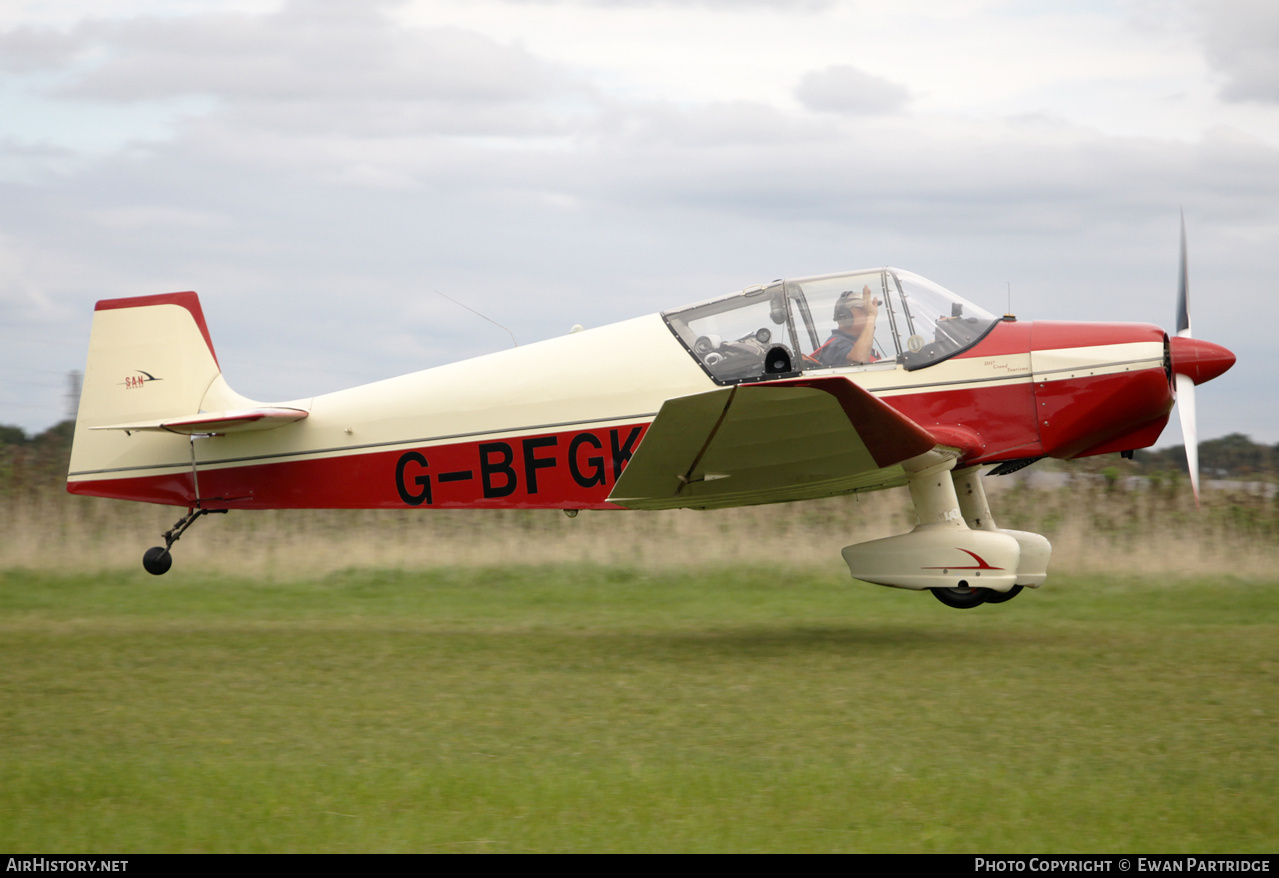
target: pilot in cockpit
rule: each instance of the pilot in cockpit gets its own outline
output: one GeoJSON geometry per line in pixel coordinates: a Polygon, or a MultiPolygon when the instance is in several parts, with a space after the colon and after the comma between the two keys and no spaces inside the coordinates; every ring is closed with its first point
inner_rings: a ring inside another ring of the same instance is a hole
{"type": "Polygon", "coordinates": [[[813,352],[812,356],[827,368],[847,365],[858,365],[876,362],[881,358],[873,347],[875,326],[880,300],[873,298],[869,286],[865,286],[860,294],[851,290],[841,293],[835,305],[834,316],[837,326],[824,344],[813,352]]]}

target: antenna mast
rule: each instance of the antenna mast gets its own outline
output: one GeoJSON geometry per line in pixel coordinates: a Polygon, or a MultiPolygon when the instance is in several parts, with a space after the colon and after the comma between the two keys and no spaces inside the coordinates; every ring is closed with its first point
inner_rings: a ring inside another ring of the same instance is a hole
{"type": "Polygon", "coordinates": [[[507,327],[489,318],[485,315],[457,300],[435,289],[437,294],[475,314],[483,319],[504,330],[511,336],[513,344],[517,347],[519,346],[513,332],[507,327]]]}

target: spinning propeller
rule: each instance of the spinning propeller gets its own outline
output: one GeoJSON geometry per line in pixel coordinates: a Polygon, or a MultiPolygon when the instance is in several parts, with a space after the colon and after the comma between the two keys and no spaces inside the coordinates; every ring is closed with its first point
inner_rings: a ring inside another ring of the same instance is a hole
{"type": "Polygon", "coordinates": [[[1178,410],[1192,486],[1197,505],[1199,501],[1199,475],[1195,396],[1195,386],[1222,374],[1234,364],[1236,358],[1230,351],[1222,346],[1193,338],[1189,310],[1186,236],[1183,212],[1181,222],[1180,267],[1176,327],[1176,334],[1170,340],[1170,356],[1178,410]]]}

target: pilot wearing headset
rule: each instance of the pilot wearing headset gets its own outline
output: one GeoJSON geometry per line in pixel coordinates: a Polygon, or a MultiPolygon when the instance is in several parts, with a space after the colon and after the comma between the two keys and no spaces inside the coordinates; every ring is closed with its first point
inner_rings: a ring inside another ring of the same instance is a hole
{"type": "Polygon", "coordinates": [[[834,308],[834,318],[837,324],[830,337],[822,346],[813,352],[812,357],[826,367],[868,364],[881,359],[873,349],[875,324],[880,303],[878,299],[873,298],[869,286],[865,286],[860,295],[851,290],[841,293],[834,308]]]}

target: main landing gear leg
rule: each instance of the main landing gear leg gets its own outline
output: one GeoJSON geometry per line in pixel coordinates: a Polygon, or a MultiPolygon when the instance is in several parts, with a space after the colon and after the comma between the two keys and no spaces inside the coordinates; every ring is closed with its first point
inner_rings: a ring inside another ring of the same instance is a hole
{"type": "MultiPolygon", "coordinates": [[[[920,523],[943,522],[957,529],[983,530],[981,521],[974,522],[963,499],[959,497],[960,479],[955,477],[953,470],[954,462],[950,460],[946,465],[934,467],[913,476],[908,484],[920,523]],[[957,513],[963,517],[956,521],[957,513]]],[[[964,579],[952,586],[931,588],[932,595],[947,606],[958,609],[974,608],[986,602],[992,590],[977,586],[964,579]]],[[[981,499],[984,504],[985,498],[983,493],[981,499]]]]}
{"type": "Polygon", "coordinates": [[[1007,591],[1001,592],[986,588],[985,603],[1003,603],[1015,597],[1027,586],[1034,588],[1043,584],[1047,575],[1047,568],[1051,555],[1051,546],[1046,538],[1038,534],[998,527],[991,512],[982,481],[982,467],[969,467],[952,473],[961,512],[970,529],[1000,532],[1016,539],[1020,548],[1015,584],[1007,591]]]}
{"type": "Polygon", "coordinates": [[[144,553],[143,562],[144,570],[153,575],[161,575],[167,572],[172,565],[172,557],[170,551],[173,544],[179,540],[184,532],[202,515],[220,513],[227,513],[226,509],[213,510],[197,507],[191,509],[168,531],[161,535],[165,540],[165,547],[156,546],[149,549],[144,553]]]}
{"type": "Polygon", "coordinates": [[[1014,585],[1020,550],[1018,540],[1001,532],[969,527],[962,512],[952,473],[955,461],[949,458],[907,472],[907,483],[918,521],[914,529],[908,533],[844,547],[842,553],[854,579],[912,590],[930,589],[936,598],[949,606],[964,609],[982,605],[991,591],[1005,591],[1014,585]]]}

